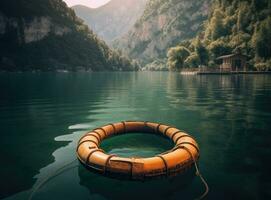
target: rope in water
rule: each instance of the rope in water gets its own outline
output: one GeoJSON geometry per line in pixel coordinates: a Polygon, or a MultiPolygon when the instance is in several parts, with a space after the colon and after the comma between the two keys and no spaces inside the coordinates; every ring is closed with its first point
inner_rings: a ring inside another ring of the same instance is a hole
{"type": "MultiPolygon", "coordinates": [[[[78,166],[79,165],[67,167],[72,164],[76,161],[77,161],[77,158],[72,161],[68,163],[56,171],[52,175],[45,179],[33,189],[28,199],[28,200],[32,200],[32,199],[37,191],[41,188],[48,182],[52,179],[68,170],[70,170],[78,166]]],[[[196,174],[201,180],[205,187],[205,192],[199,197],[194,200],[200,200],[204,198],[205,198],[209,191],[209,187],[206,181],[203,176],[202,176],[200,172],[196,161],[193,155],[190,151],[189,149],[184,146],[181,146],[181,148],[185,149],[190,155],[192,159],[196,170],[196,174]]]]}
{"type": "Polygon", "coordinates": [[[77,158],[73,160],[57,170],[52,174],[45,179],[33,189],[28,199],[28,200],[32,200],[32,199],[37,191],[41,188],[48,182],[52,179],[68,170],[70,170],[78,166],[78,165],[67,167],[68,166],[72,164],[76,161],[77,161],[77,158]]]}
{"type": "Polygon", "coordinates": [[[201,180],[204,185],[205,189],[205,192],[199,197],[194,200],[200,200],[204,198],[205,198],[209,191],[209,187],[206,181],[200,172],[196,161],[193,155],[187,147],[183,146],[180,147],[187,151],[190,155],[192,159],[196,170],[196,174],[201,180]]]}

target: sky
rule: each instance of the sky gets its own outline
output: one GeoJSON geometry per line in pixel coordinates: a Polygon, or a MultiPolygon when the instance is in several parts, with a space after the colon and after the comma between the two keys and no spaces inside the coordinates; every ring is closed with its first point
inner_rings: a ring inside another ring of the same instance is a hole
{"type": "Polygon", "coordinates": [[[80,5],[84,5],[88,7],[95,8],[96,8],[105,4],[111,0],[63,0],[69,7],[80,4],[80,5]]]}

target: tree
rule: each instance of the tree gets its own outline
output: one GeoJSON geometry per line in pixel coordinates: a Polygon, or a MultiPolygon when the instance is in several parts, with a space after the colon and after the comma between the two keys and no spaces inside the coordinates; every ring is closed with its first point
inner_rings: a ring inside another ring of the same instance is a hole
{"type": "Polygon", "coordinates": [[[243,2],[241,3],[240,4],[238,9],[237,20],[237,27],[238,31],[247,31],[246,29],[249,25],[251,21],[251,17],[252,15],[251,10],[248,3],[247,2],[243,2]]]}
{"type": "Polygon", "coordinates": [[[270,5],[270,1],[268,0],[252,0],[251,2],[251,6],[256,9],[254,10],[257,12],[262,10],[266,8],[270,5]]]}
{"type": "Polygon", "coordinates": [[[219,9],[215,9],[209,25],[209,27],[211,35],[212,40],[215,40],[223,36],[224,35],[224,31],[223,18],[224,18],[223,14],[219,9]]]}
{"type": "Polygon", "coordinates": [[[259,71],[270,71],[271,69],[271,59],[265,62],[259,62],[255,64],[255,68],[259,71]]]}
{"type": "Polygon", "coordinates": [[[184,62],[186,58],[190,55],[190,51],[185,47],[181,46],[177,46],[177,47],[170,48],[167,54],[168,60],[167,64],[170,70],[176,71],[174,70],[179,70],[184,67],[184,62]]]}
{"type": "Polygon", "coordinates": [[[200,62],[199,55],[198,57],[197,53],[194,52],[189,55],[191,56],[188,56],[184,62],[184,65],[185,67],[194,68],[199,66],[200,62]]]}
{"type": "Polygon", "coordinates": [[[204,47],[199,38],[197,38],[197,39],[195,48],[197,56],[198,56],[200,66],[201,65],[207,65],[209,60],[209,56],[208,51],[205,46],[204,47]]]}
{"type": "Polygon", "coordinates": [[[208,50],[210,51],[213,61],[214,60],[218,57],[223,55],[228,54],[232,52],[232,50],[229,45],[222,40],[217,40],[213,42],[208,46],[208,50]]]}
{"type": "Polygon", "coordinates": [[[255,51],[256,49],[256,54],[258,57],[266,59],[271,58],[271,17],[268,17],[266,20],[262,21],[256,30],[253,36],[253,40],[255,51]]]}

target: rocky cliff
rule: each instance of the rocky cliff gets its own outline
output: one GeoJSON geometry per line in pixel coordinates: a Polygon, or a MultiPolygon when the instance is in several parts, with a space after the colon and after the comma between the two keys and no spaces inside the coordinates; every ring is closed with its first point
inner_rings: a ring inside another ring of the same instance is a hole
{"type": "Polygon", "coordinates": [[[168,48],[175,45],[181,41],[195,37],[199,31],[201,31],[203,27],[203,22],[208,18],[209,0],[170,0],[166,1],[162,0],[150,0],[147,4],[143,14],[130,31],[120,39],[116,40],[113,46],[121,50],[131,57],[136,58],[146,64],[158,59],[165,59],[168,48]]]}
{"type": "Polygon", "coordinates": [[[0,35],[4,35],[9,33],[10,29],[14,29],[17,30],[18,37],[17,39],[22,43],[26,44],[39,41],[47,37],[51,34],[57,36],[62,36],[71,32],[71,28],[64,26],[59,25],[61,24],[55,24],[52,19],[48,16],[37,17],[33,17],[30,21],[24,18],[19,19],[15,18],[10,18],[6,16],[2,13],[0,13],[0,35]]]}
{"type": "Polygon", "coordinates": [[[130,60],[122,56],[118,53],[112,50],[89,29],[75,14],[73,10],[68,8],[62,0],[1,0],[0,5],[0,70],[7,70],[11,71],[22,70],[85,70],[89,71],[106,70],[129,70],[133,69],[130,60]]]}
{"type": "Polygon", "coordinates": [[[111,43],[114,39],[118,38],[129,31],[137,20],[143,13],[147,0],[111,0],[109,3],[101,7],[94,9],[79,5],[73,7],[77,15],[84,20],[87,25],[100,37],[106,41],[107,43],[111,43]]]}

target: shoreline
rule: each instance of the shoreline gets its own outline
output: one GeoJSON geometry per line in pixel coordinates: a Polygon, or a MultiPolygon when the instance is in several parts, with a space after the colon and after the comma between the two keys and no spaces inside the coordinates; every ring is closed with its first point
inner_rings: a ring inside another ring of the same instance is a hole
{"type": "Polygon", "coordinates": [[[224,72],[212,72],[208,71],[204,72],[196,71],[192,72],[194,71],[189,72],[187,71],[188,72],[183,71],[182,73],[181,71],[181,75],[230,75],[247,74],[271,74],[271,71],[240,71],[224,72]]]}

